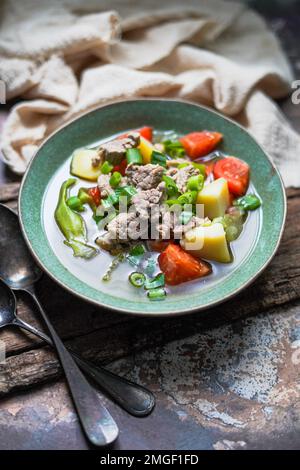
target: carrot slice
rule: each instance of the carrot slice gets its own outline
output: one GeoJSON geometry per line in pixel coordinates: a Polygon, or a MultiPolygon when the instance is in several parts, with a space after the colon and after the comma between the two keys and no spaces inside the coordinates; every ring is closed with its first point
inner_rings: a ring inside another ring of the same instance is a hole
{"type": "Polygon", "coordinates": [[[235,157],[227,157],[223,159],[216,162],[213,170],[215,178],[223,178],[227,179],[229,191],[236,196],[243,196],[246,192],[249,185],[250,169],[249,165],[245,162],[235,157]]]}
{"type": "Polygon", "coordinates": [[[180,139],[180,141],[185,149],[188,156],[192,159],[200,158],[212,152],[222,139],[223,135],[220,132],[202,131],[200,132],[193,132],[188,134],[180,139]]]}
{"type": "Polygon", "coordinates": [[[195,258],[183,250],[180,246],[173,243],[170,243],[166,249],[159,255],[158,260],[161,271],[164,272],[166,284],[173,285],[177,285],[189,281],[203,277],[211,273],[212,269],[209,263],[203,261],[195,258]]]}
{"type": "Polygon", "coordinates": [[[151,142],[152,142],[153,134],[153,128],[148,126],[145,126],[141,128],[136,131],[144,138],[151,142]]]}

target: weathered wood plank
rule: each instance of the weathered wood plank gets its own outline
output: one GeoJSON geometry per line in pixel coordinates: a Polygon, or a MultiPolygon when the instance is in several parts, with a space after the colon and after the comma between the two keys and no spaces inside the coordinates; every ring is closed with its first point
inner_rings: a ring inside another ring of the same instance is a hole
{"type": "MultiPolygon", "coordinates": [[[[197,330],[214,326],[272,308],[300,298],[300,239],[299,235],[300,225],[300,190],[288,190],[288,220],[283,240],[278,253],[271,264],[255,283],[234,299],[206,312],[180,318],[163,319],[133,318],[107,311],[85,303],[66,292],[46,276],[40,281],[39,294],[59,334],[66,340],[68,345],[96,362],[105,363],[143,349],[166,343],[177,338],[187,337],[197,330]],[[49,292],[56,294],[49,297],[49,292]]],[[[0,394],[4,394],[58,377],[61,372],[54,354],[40,342],[22,333],[7,329],[0,332],[0,339],[5,342],[9,357],[5,366],[0,367],[0,394]]],[[[19,298],[18,311],[21,317],[38,325],[37,315],[30,301],[23,295],[19,298]]]]}

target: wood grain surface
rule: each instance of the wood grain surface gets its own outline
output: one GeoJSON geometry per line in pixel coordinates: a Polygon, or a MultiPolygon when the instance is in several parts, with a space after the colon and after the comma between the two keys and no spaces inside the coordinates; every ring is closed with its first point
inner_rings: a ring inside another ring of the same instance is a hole
{"type": "MultiPolygon", "coordinates": [[[[300,190],[290,189],[288,193],[288,215],[286,229],[279,251],[271,264],[257,281],[235,298],[206,312],[169,320],[165,319],[133,318],[108,311],[91,305],[76,298],[61,288],[45,275],[38,285],[39,294],[57,330],[68,346],[97,363],[109,362],[140,351],[145,347],[150,348],[165,342],[187,336],[197,329],[214,326],[273,308],[300,298],[300,190]]],[[[5,341],[8,358],[4,367],[0,365],[0,395],[6,394],[57,378],[61,373],[59,364],[54,353],[39,340],[19,331],[5,329],[0,332],[0,340],[5,341]]],[[[19,298],[18,313],[23,319],[41,327],[38,320],[38,313],[23,293],[19,298]]],[[[0,187],[0,201],[15,209],[17,204],[18,183],[10,183],[0,187]]]]}

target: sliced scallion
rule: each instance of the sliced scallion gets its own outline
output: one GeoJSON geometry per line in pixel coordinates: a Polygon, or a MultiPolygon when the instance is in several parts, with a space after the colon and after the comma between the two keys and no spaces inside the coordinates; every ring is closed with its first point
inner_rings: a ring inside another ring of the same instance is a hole
{"type": "Polygon", "coordinates": [[[126,154],[127,163],[130,164],[137,164],[139,165],[143,163],[143,158],[141,153],[139,149],[135,148],[130,148],[132,149],[127,149],[126,154]]]}
{"type": "Polygon", "coordinates": [[[240,207],[243,209],[247,211],[251,211],[255,210],[261,206],[261,201],[256,195],[252,194],[248,194],[234,201],[232,205],[240,207]]]}
{"type": "Polygon", "coordinates": [[[140,288],[144,286],[146,280],[146,276],[142,273],[136,272],[134,272],[129,275],[129,280],[132,285],[137,288],[140,288]]]}
{"type": "Polygon", "coordinates": [[[132,196],[133,196],[138,193],[137,192],[136,188],[132,186],[131,186],[128,185],[117,188],[116,187],[115,193],[117,196],[119,201],[120,196],[121,197],[127,197],[129,203],[131,200],[132,196]]]}
{"type": "Polygon", "coordinates": [[[147,293],[147,297],[148,295],[149,300],[156,301],[164,300],[166,297],[166,292],[164,288],[160,287],[149,290],[147,293]]]}
{"type": "Polygon", "coordinates": [[[153,150],[151,156],[151,163],[153,164],[157,164],[162,166],[166,168],[167,164],[166,166],[167,156],[159,151],[153,150]]]}
{"type": "Polygon", "coordinates": [[[140,244],[136,245],[130,250],[129,255],[132,256],[139,256],[144,254],[146,250],[144,245],[140,244]]]}
{"type": "Polygon", "coordinates": [[[181,158],[185,156],[185,150],[183,146],[179,140],[173,140],[175,141],[169,140],[164,140],[163,143],[164,149],[167,154],[171,157],[175,159],[177,158],[181,158]]]}
{"type": "Polygon", "coordinates": [[[200,175],[195,175],[190,177],[187,182],[187,189],[191,191],[198,191],[198,192],[202,190],[204,185],[204,177],[201,173],[200,175]]]}
{"type": "Polygon", "coordinates": [[[104,174],[108,174],[112,171],[113,167],[114,166],[107,161],[106,161],[102,164],[101,169],[101,173],[104,174]]]}
{"type": "Polygon", "coordinates": [[[179,195],[179,191],[177,186],[175,182],[170,176],[164,175],[163,174],[162,181],[165,181],[167,194],[169,198],[175,198],[179,195]]]}
{"type": "Polygon", "coordinates": [[[159,273],[152,279],[146,279],[145,284],[144,286],[146,290],[155,289],[155,288],[164,287],[165,285],[165,276],[163,273],[159,273]]]}
{"type": "Polygon", "coordinates": [[[186,204],[192,204],[196,202],[197,196],[197,191],[188,191],[179,196],[177,200],[179,204],[185,205],[186,204]]]}
{"type": "Polygon", "coordinates": [[[122,174],[117,171],[115,171],[110,178],[109,182],[111,187],[114,188],[116,188],[120,183],[122,179],[122,174]]]}

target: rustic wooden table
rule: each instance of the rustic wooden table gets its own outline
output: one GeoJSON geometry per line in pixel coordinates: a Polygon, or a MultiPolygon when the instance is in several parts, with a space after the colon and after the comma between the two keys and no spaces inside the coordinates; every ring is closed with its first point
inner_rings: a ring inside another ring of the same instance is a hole
{"type": "MultiPolygon", "coordinates": [[[[40,294],[55,326],[67,345],[85,356],[145,385],[154,391],[158,404],[150,417],[142,419],[132,418],[105,398],[105,403],[120,425],[120,436],[115,449],[300,449],[300,237],[300,190],[289,189],[288,194],[288,219],[283,241],[277,255],[270,266],[254,284],[233,300],[205,313],[196,314],[188,317],[158,320],[132,318],[98,309],[71,296],[45,276],[39,284],[40,294]]],[[[84,449],[88,447],[80,428],[55,354],[41,343],[26,334],[7,329],[0,332],[0,340],[5,341],[8,357],[5,365],[0,365],[0,449],[84,449]]],[[[299,8],[293,5],[281,9],[275,2],[266,3],[262,10],[270,25],[279,35],[296,71],[300,73],[299,8]]],[[[0,200],[15,208],[19,185],[18,178],[8,172],[2,163],[0,167],[0,200]]],[[[26,296],[18,296],[18,311],[20,316],[37,324],[37,314],[26,296]]],[[[289,99],[280,104],[293,124],[300,132],[300,107],[294,106],[289,99]]],[[[9,107],[1,107],[1,121],[5,120],[9,107]]]]}

